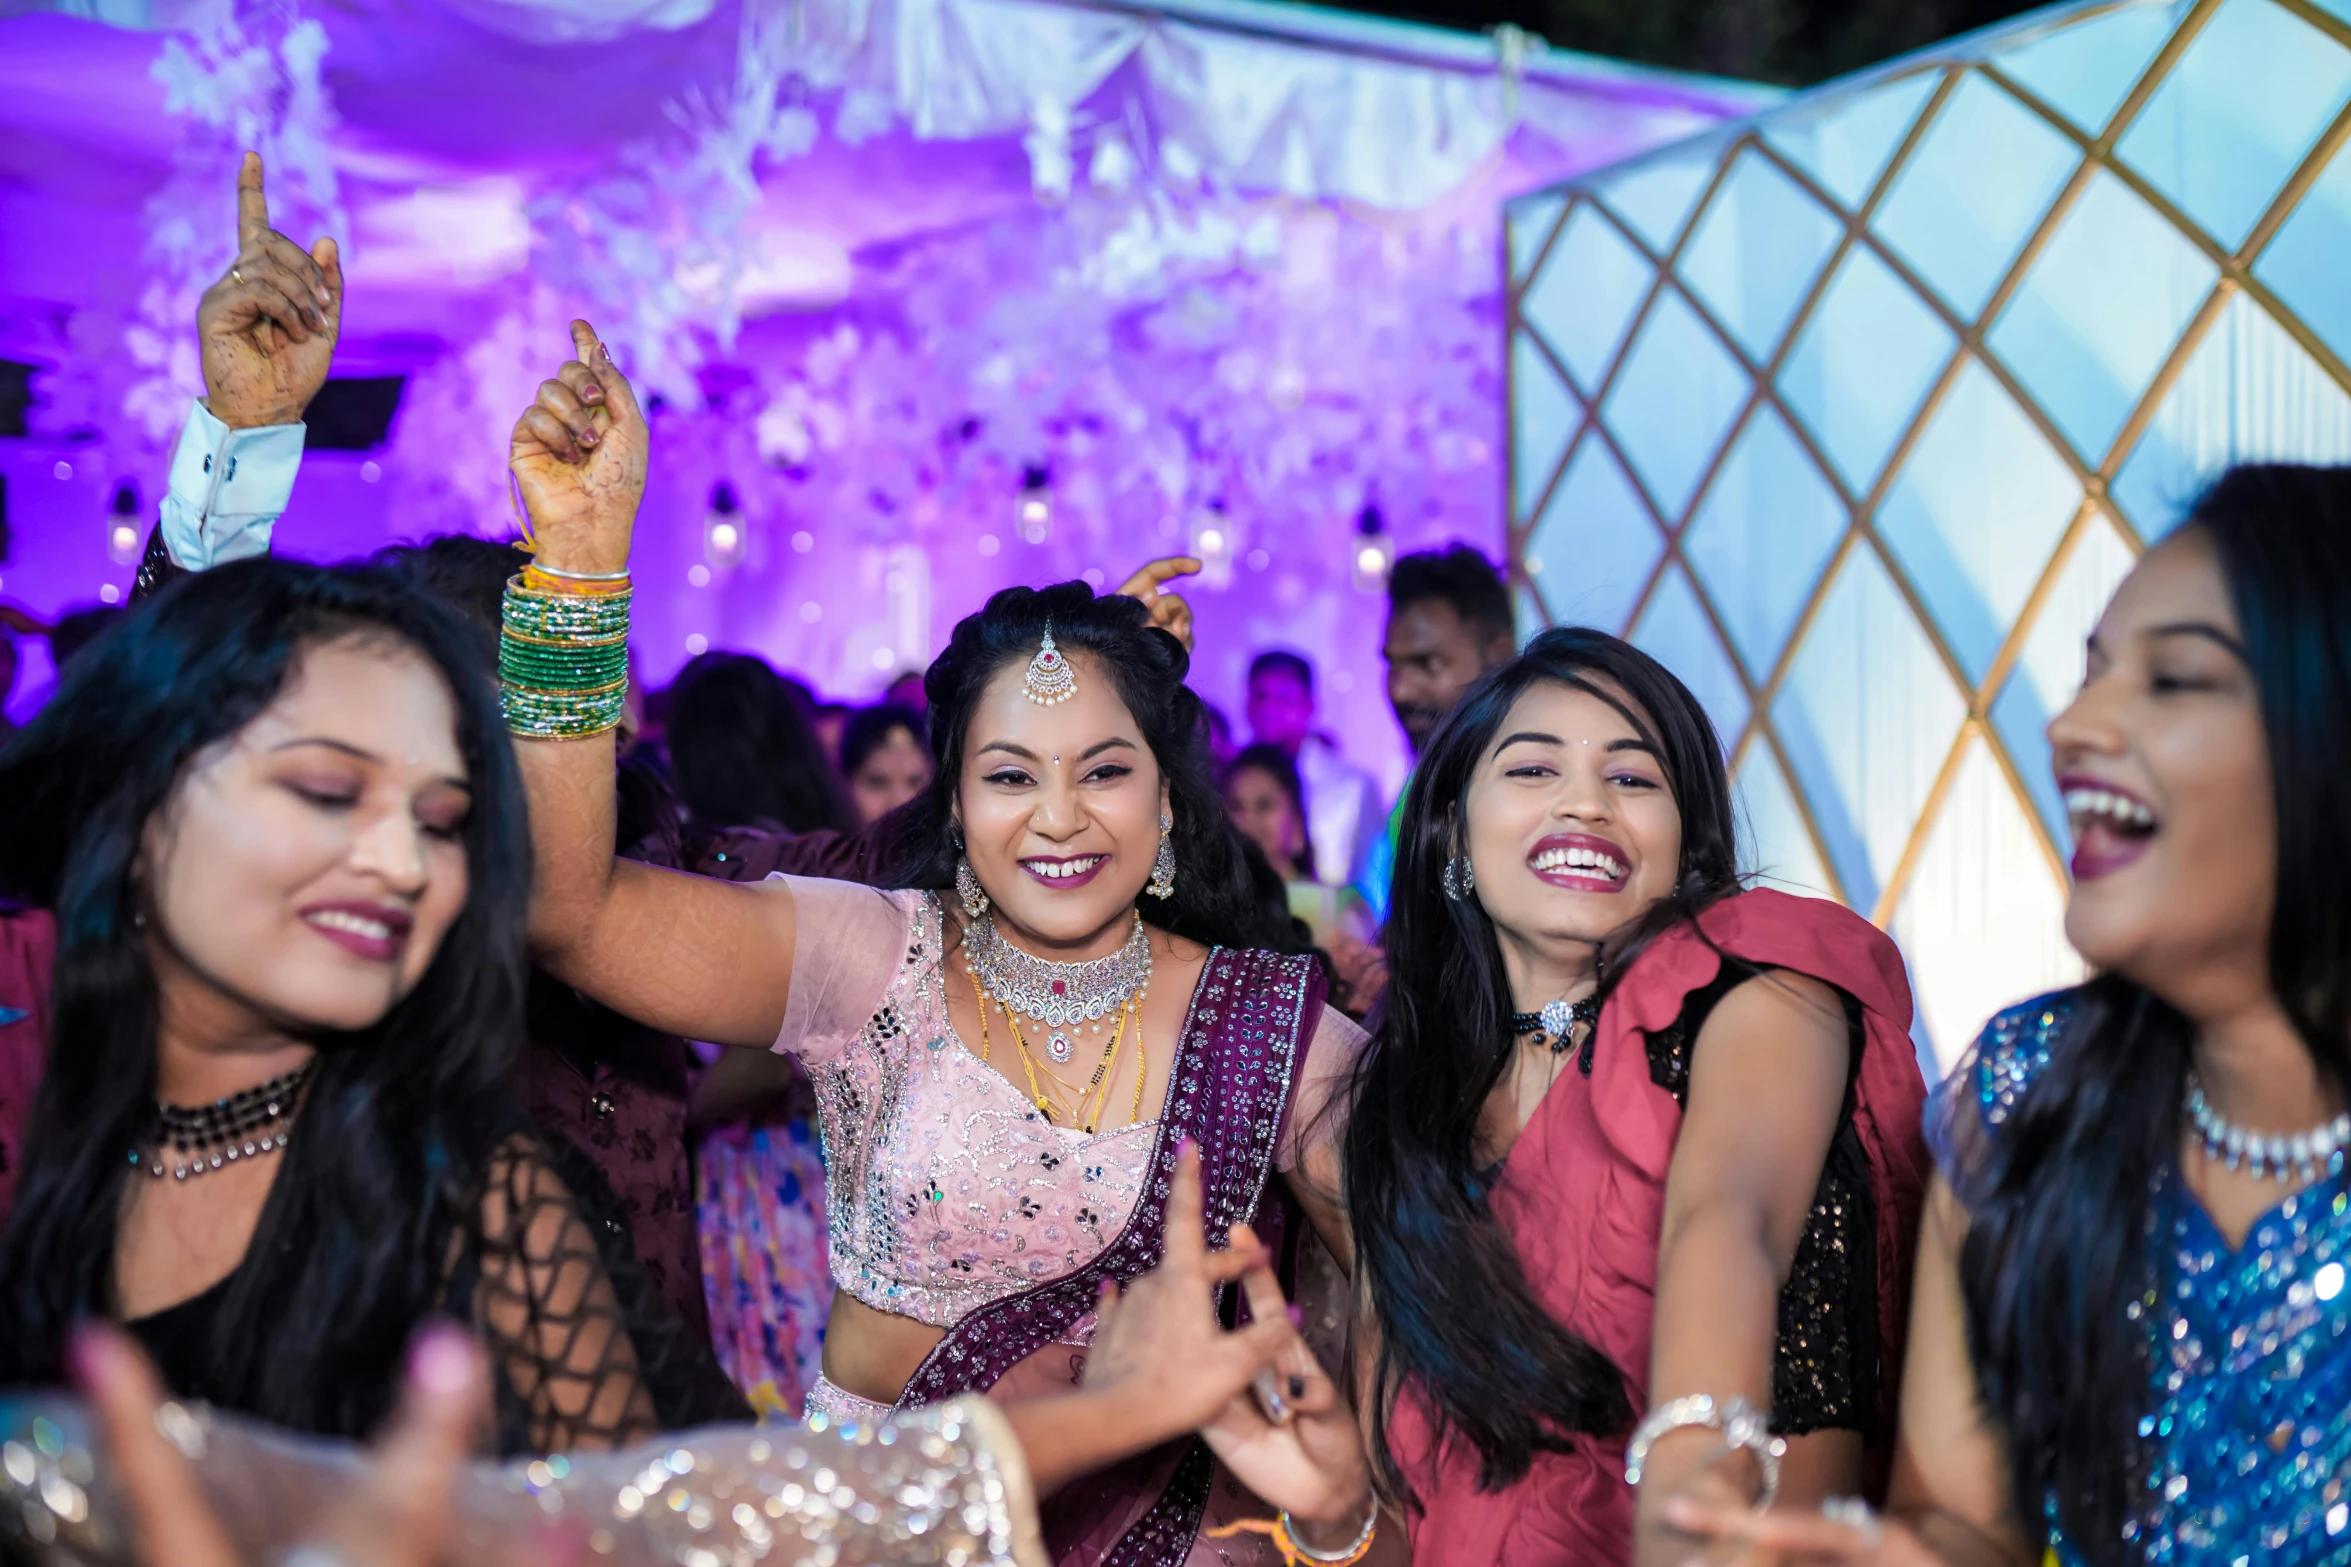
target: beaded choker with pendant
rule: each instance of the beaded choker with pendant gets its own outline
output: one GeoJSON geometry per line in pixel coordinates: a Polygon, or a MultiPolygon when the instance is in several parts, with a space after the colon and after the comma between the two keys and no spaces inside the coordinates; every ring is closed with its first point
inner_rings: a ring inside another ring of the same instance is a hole
{"type": "Polygon", "coordinates": [[[152,1152],[132,1149],[129,1160],[158,1180],[168,1173],[178,1181],[209,1174],[237,1162],[266,1156],[285,1147],[293,1115],[316,1064],[316,1058],[291,1072],[206,1105],[184,1106],[157,1103],[150,1133],[152,1152]]]}
{"type": "Polygon", "coordinates": [[[1537,1012],[1513,1013],[1511,1031],[1513,1035],[1534,1034],[1556,1054],[1563,1052],[1569,1047],[1572,1030],[1578,1024],[1595,1025],[1601,1004],[1597,993],[1572,1003],[1562,1000],[1549,1001],[1537,1012]]]}
{"type": "Polygon", "coordinates": [[[972,921],[965,934],[966,957],[975,975],[995,999],[1010,1010],[1041,1021],[1050,1030],[1044,1052],[1057,1063],[1067,1063],[1076,1051],[1071,1034],[1078,1024],[1099,1024],[1146,990],[1153,960],[1148,937],[1138,912],[1130,936],[1118,951],[1098,959],[1069,964],[1041,959],[1012,946],[997,929],[992,913],[972,921]]]}
{"type": "Polygon", "coordinates": [[[2225,1163],[2230,1170],[2248,1169],[2255,1179],[2315,1181],[2321,1172],[2335,1176],[2343,1171],[2346,1147],[2351,1147],[2351,1113],[2338,1114],[2333,1120],[2304,1132],[2289,1134],[2263,1134],[2244,1130],[2225,1119],[2210,1105],[2195,1074],[2190,1073],[2187,1109],[2208,1160],[2225,1163]]]}

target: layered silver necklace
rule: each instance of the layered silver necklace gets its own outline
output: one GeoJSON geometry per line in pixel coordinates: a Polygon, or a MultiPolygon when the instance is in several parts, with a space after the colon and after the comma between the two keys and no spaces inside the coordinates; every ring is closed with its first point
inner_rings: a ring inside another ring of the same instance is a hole
{"type": "Polygon", "coordinates": [[[1129,937],[1119,950],[1101,958],[1074,963],[1054,962],[1031,955],[1008,942],[998,929],[991,911],[972,921],[965,934],[966,959],[988,992],[1010,1010],[1043,1023],[1049,1031],[1044,1047],[1050,1059],[1065,1064],[1075,1055],[1074,1029],[1081,1024],[1099,1024],[1146,990],[1152,967],[1151,945],[1138,912],[1129,937]]]}
{"type": "Polygon", "coordinates": [[[2291,1134],[2263,1134],[2242,1129],[2219,1114],[2208,1102],[2198,1078],[2190,1073],[2187,1109],[2208,1160],[2225,1163],[2230,1170],[2248,1169],[2255,1179],[2284,1182],[2297,1177],[2306,1183],[2315,1181],[2322,1170],[2329,1175],[2341,1173],[2346,1147],[2351,1145],[2351,1112],[2337,1115],[2333,1120],[2307,1131],[2291,1134]]]}

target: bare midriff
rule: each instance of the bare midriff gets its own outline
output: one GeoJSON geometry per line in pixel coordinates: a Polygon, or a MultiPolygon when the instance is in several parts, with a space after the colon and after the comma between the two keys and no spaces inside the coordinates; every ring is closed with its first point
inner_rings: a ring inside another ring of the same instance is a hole
{"type": "MultiPolygon", "coordinates": [[[[945,1336],[943,1329],[904,1316],[879,1310],[844,1292],[836,1293],[828,1320],[823,1351],[823,1374],[842,1390],[877,1403],[894,1404],[930,1353],[945,1336]]],[[[1087,1351],[1076,1344],[1052,1343],[1011,1368],[990,1391],[997,1399],[1042,1396],[1070,1390],[1081,1379],[1087,1351]]]]}

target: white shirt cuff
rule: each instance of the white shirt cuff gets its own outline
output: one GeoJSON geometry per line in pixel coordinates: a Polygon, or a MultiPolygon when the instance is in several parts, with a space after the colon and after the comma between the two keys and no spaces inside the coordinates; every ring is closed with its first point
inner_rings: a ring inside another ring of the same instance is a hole
{"type": "Polygon", "coordinates": [[[269,552],[274,523],[286,507],[299,470],[306,428],[300,423],[231,430],[197,400],[178,440],[161,509],[161,532],[173,561],[191,571],[269,552]]]}

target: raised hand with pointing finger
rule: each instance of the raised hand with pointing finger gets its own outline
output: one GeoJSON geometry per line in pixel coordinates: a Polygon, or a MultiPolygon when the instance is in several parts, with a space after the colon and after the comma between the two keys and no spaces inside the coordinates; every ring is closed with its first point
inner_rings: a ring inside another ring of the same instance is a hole
{"type": "Polygon", "coordinates": [[[541,565],[574,573],[600,575],[621,572],[627,568],[634,520],[647,477],[648,430],[632,389],[589,323],[575,319],[570,328],[576,355],[547,380],[513,429],[509,466],[518,483],[541,565]]]}
{"type": "Polygon", "coordinates": [[[233,429],[296,423],[326,380],[342,321],[343,281],[337,242],[328,236],[317,239],[307,251],[270,227],[260,155],[246,152],[238,179],[238,253],[228,270],[203,293],[198,310],[198,329],[207,405],[214,416],[233,429]]]}

